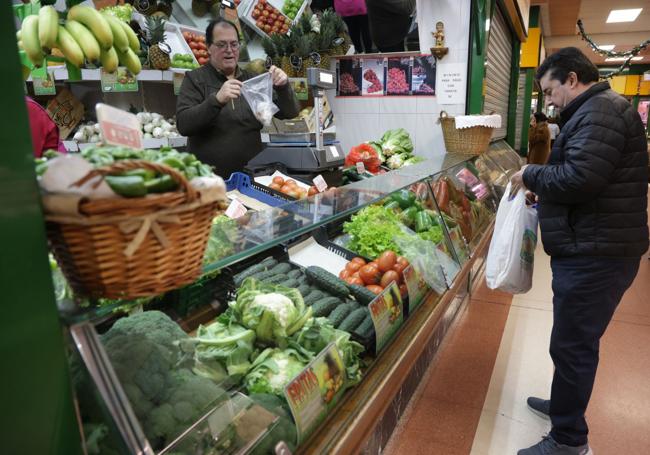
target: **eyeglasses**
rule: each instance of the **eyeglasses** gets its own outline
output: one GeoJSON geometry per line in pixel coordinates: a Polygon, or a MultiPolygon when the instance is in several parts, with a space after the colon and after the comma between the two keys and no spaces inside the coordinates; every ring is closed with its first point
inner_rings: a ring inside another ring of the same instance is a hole
{"type": "Polygon", "coordinates": [[[237,50],[241,47],[239,41],[225,42],[220,42],[222,41],[214,43],[213,43],[217,48],[218,50],[222,51],[229,47],[233,50],[237,50]]]}

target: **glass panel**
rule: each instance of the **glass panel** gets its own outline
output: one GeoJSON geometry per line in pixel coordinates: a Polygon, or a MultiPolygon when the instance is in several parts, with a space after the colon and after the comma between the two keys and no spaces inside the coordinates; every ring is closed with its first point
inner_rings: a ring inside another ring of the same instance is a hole
{"type": "Polygon", "coordinates": [[[522,164],[522,158],[504,141],[498,141],[491,144],[487,153],[487,157],[495,162],[509,176],[521,168],[522,164]]]}

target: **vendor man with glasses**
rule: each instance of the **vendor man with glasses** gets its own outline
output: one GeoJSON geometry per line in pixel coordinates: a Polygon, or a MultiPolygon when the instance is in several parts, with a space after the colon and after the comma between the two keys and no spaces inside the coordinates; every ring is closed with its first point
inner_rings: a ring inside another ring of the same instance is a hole
{"type": "MultiPolygon", "coordinates": [[[[188,151],[194,154],[203,162],[212,165],[217,173],[227,179],[232,172],[239,171],[263,148],[260,133],[262,125],[256,118],[246,100],[241,96],[242,82],[255,76],[238,68],[239,51],[240,45],[237,27],[231,22],[220,18],[210,22],[206,31],[206,41],[210,58],[209,62],[200,68],[187,72],[181,86],[177,102],[177,126],[180,134],[188,137],[188,151]]],[[[299,112],[299,106],[286,74],[279,68],[272,66],[269,70],[273,81],[274,89],[273,101],[280,109],[276,115],[280,118],[295,118],[299,112]]]]}

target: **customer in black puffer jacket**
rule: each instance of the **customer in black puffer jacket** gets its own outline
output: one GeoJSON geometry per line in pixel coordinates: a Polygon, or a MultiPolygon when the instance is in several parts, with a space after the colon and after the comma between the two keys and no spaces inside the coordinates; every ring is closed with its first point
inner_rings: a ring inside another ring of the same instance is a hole
{"type": "Polygon", "coordinates": [[[592,390],[598,362],[599,341],[606,329],[619,302],[637,274],[641,257],[648,249],[647,201],[648,163],[647,143],[640,117],[627,100],[612,91],[607,82],[600,82],[597,68],[577,48],[564,48],[547,58],[537,71],[537,78],[547,99],[561,111],[561,133],[556,139],[547,165],[529,165],[513,177],[513,183],[522,184],[538,198],[540,227],[545,250],[551,257],[554,299],[554,323],[551,335],[550,353],[555,365],[550,401],[531,397],[527,402],[532,408],[551,416],[552,432],[534,447],[519,451],[519,455],[590,454],[587,438],[588,428],[584,415],[592,390]]]}

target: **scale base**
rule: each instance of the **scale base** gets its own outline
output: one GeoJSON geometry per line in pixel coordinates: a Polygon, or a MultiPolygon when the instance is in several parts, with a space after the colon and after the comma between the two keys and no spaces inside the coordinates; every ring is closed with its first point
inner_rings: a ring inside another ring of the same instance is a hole
{"type": "Polygon", "coordinates": [[[277,163],[283,164],[289,171],[309,173],[319,172],[338,167],[343,166],[344,162],[344,154],[338,144],[325,146],[324,149],[320,150],[313,146],[275,146],[270,144],[252,159],[248,162],[247,167],[253,167],[277,163]]]}

